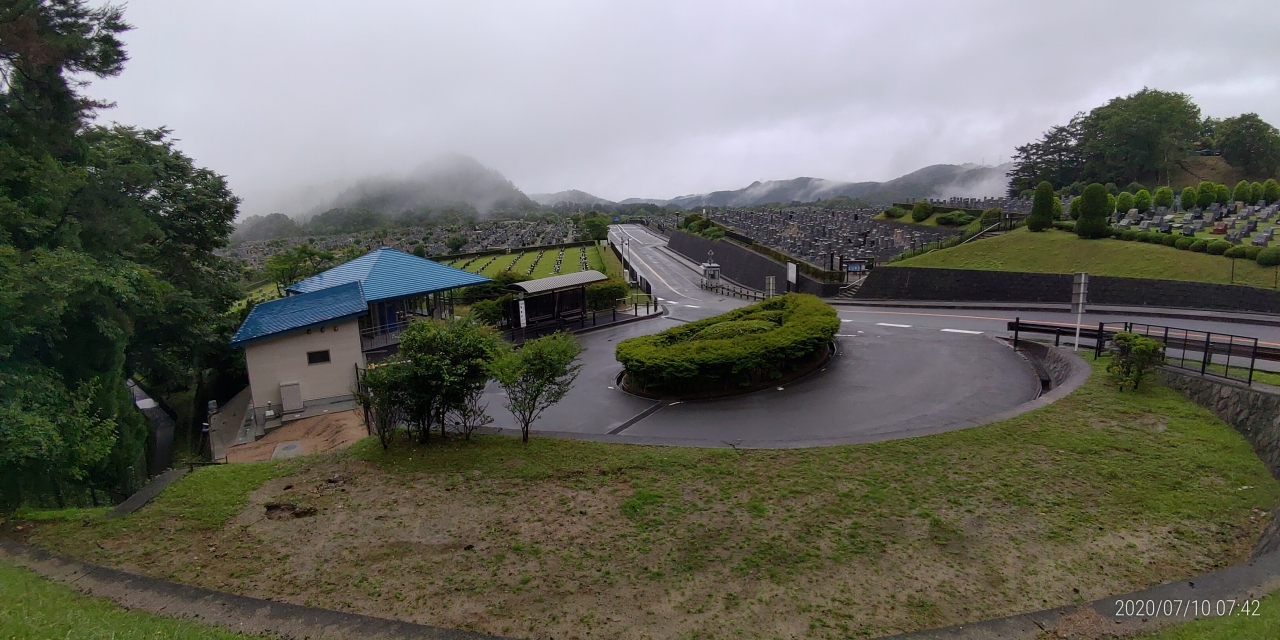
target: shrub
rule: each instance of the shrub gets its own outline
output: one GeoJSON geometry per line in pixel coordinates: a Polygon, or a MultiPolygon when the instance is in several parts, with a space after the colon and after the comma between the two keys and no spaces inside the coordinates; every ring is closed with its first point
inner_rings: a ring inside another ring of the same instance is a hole
{"type": "Polygon", "coordinates": [[[1208,245],[1208,241],[1201,239],[1195,239],[1193,243],[1190,246],[1190,250],[1193,252],[1205,252],[1208,245]]]}
{"type": "Polygon", "coordinates": [[[1171,187],[1160,187],[1153,193],[1152,204],[1155,207],[1164,207],[1172,209],[1174,204],[1174,193],[1171,187]]]}
{"type": "Polygon", "coordinates": [[[1134,333],[1121,332],[1114,335],[1110,361],[1106,369],[1118,383],[1121,391],[1127,386],[1132,389],[1136,389],[1151,368],[1164,362],[1164,345],[1156,340],[1134,333]]]}
{"type": "Polygon", "coordinates": [[[1224,184],[1217,184],[1215,187],[1215,197],[1214,201],[1221,204],[1225,204],[1231,201],[1231,188],[1224,184]]]}
{"type": "Polygon", "coordinates": [[[1182,250],[1188,250],[1192,245],[1195,241],[1195,239],[1191,237],[1180,237],[1175,242],[1175,248],[1182,250]]]}
{"type": "Polygon", "coordinates": [[[1223,255],[1228,249],[1235,248],[1233,244],[1224,240],[1216,240],[1209,243],[1206,248],[1206,253],[1213,255],[1223,255]]]}
{"type": "Polygon", "coordinates": [[[472,305],[470,313],[476,320],[484,324],[497,326],[503,319],[505,314],[504,310],[513,296],[509,294],[490,300],[482,300],[477,302],[472,305]]]}
{"type": "Polygon", "coordinates": [[[1273,203],[1280,200],[1280,182],[1273,178],[1270,178],[1262,183],[1263,189],[1263,194],[1262,199],[1266,200],[1269,203],[1273,203]]]}
{"type": "Polygon", "coordinates": [[[1245,247],[1236,245],[1234,245],[1224,251],[1223,255],[1228,258],[1234,259],[1246,257],[1245,247]]]}
{"type": "Polygon", "coordinates": [[[1053,209],[1053,202],[1055,198],[1052,186],[1048,181],[1042,181],[1036,188],[1032,208],[1027,220],[1027,226],[1030,231],[1035,232],[1045,231],[1051,227],[1054,218],[1053,209]]]}
{"type": "Polygon", "coordinates": [[[713,317],[670,328],[656,334],[627,339],[617,345],[616,356],[626,372],[628,384],[650,393],[695,393],[739,388],[769,382],[797,368],[826,348],[840,324],[834,309],[814,296],[793,293],[713,317]]]}
{"type": "Polygon", "coordinates": [[[969,224],[976,218],[972,215],[962,211],[954,211],[949,213],[939,215],[935,217],[935,221],[938,225],[945,226],[964,226],[969,224]]]}
{"type": "Polygon", "coordinates": [[[1119,238],[1124,241],[1132,241],[1136,239],[1138,235],[1138,232],[1132,229],[1125,229],[1121,231],[1119,238]]]}
{"type": "Polygon", "coordinates": [[[1109,213],[1107,209],[1108,204],[1106,189],[1100,183],[1094,183],[1086,187],[1082,196],[1080,215],[1076,225],[1076,232],[1079,237],[1087,239],[1103,238],[1111,234],[1106,219],[1109,213]]]}
{"type": "Polygon", "coordinates": [[[1188,186],[1182,190],[1179,202],[1183,210],[1190,211],[1198,205],[1198,191],[1193,187],[1188,186]]]}
{"type": "Polygon", "coordinates": [[[1235,201],[1240,201],[1249,204],[1253,204],[1252,195],[1252,187],[1248,180],[1240,180],[1231,193],[1231,199],[1235,201]]]}
{"type": "Polygon", "coordinates": [[[625,281],[614,278],[588,285],[586,289],[586,302],[589,309],[594,310],[604,310],[614,308],[617,304],[618,299],[626,297],[629,292],[629,287],[625,281]]]}
{"type": "Polygon", "coordinates": [[[927,201],[922,200],[914,203],[911,213],[912,220],[918,223],[927,220],[933,213],[933,206],[927,201]]]}
{"type": "Polygon", "coordinates": [[[1054,229],[1063,231],[1074,232],[1076,226],[1074,221],[1056,221],[1052,224],[1054,229]]]}
{"type": "Polygon", "coordinates": [[[1083,200],[1079,196],[1072,198],[1072,199],[1068,208],[1069,217],[1073,220],[1078,220],[1080,215],[1080,207],[1083,200]]]}
{"type": "Polygon", "coordinates": [[[1252,260],[1256,260],[1263,249],[1262,247],[1254,246],[1244,246],[1245,258],[1252,260]]]}
{"type": "Polygon", "coordinates": [[[1135,208],[1135,200],[1133,194],[1126,191],[1121,193],[1116,197],[1115,206],[1115,211],[1126,213],[1131,209],[1135,208]]]}
{"type": "Polygon", "coordinates": [[[1161,239],[1161,243],[1165,246],[1174,247],[1177,240],[1178,240],[1178,236],[1171,234],[1165,234],[1161,239]]]}
{"type": "Polygon", "coordinates": [[[1280,265],[1280,247],[1271,247],[1260,250],[1257,254],[1255,259],[1260,266],[1269,267],[1280,265]]]}
{"type": "Polygon", "coordinates": [[[1196,189],[1197,197],[1196,205],[1206,210],[1215,201],[1217,192],[1215,183],[1207,181],[1201,181],[1196,189]]]}
{"type": "Polygon", "coordinates": [[[1136,208],[1141,212],[1145,212],[1151,209],[1152,205],[1152,195],[1145,189],[1141,189],[1134,194],[1134,207],[1136,208]]]}
{"type": "Polygon", "coordinates": [[[1256,181],[1251,183],[1251,196],[1252,200],[1248,201],[1248,204],[1254,204],[1259,200],[1263,200],[1265,190],[1262,183],[1256,181]]]}
{"type": "Polygon", "coordinates": [[[907,215],[909,211],[897,206],[891,206],[884,211],[885,217],[892,219],[899,219],[907,215]]]}

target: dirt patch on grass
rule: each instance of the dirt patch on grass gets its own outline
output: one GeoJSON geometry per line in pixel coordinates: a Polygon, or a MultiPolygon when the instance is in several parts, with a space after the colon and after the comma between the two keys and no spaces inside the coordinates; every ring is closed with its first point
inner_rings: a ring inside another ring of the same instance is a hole
{"type": "Polygon", "coordinates": [[[1280,488],[1236,432],[1168,389],[1119,393],[1094,380],[1057,404],[995,425],[923,438],[866,445],[793,451],[679,449],[493,437],[420,449],[402,445],[387,454],[368,440],[345,452],[307,458],[260,472],[251,464],[199,470],[128,519],[65,518],[37,523],[31,541],[89,561],[215,589],[295,603],[528,638],[867,637],[1080,603],[1244,561],[1280,495],[1280,488]],[[239,499],[195,503],[243,486],[239,499]]]}

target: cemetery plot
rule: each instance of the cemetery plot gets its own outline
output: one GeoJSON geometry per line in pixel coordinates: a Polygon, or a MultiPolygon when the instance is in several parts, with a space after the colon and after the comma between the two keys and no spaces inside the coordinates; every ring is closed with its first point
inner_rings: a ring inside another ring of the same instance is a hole
{"type": "Polygon", "coordinates": [[[1141,232],[1155,231],[1185,237],[1210,240],[1225,240],[1233,244],[1261,247],[1274,246],[1276,227],[1280,225],[1280,207],[1275,203],[1268,205],[1263,204],[1247,205],[1241,201],[1224,206],[1216,203],[1203,210],[1196,206],[1190,211],[1175,211],[1162,207],[1141,214],[1137,209],[1112,214],[1112,226],[1117,229],[1141,232]]]}
{"type": "Polygon", "coordinates": [[[527,276],[534,279],[588,270],[606,271],[598,246],[590,245],[555,247],[484,254],[451,260],[445,264],[489,277],[493,277],[504,272],[509,272],[527,276]]]}
{"type": "Polygon", "coordinates": [[[876,220],[879,209],[840,209],[828,210],[811,207],[787,207],[789,208],[758,210],[732,209],[714,212],[713,220],[759,243],[823,269],[839,269],[840,258],[885,261],[907,250],[921,247],[961,234],[959,229],[876,220]]]}

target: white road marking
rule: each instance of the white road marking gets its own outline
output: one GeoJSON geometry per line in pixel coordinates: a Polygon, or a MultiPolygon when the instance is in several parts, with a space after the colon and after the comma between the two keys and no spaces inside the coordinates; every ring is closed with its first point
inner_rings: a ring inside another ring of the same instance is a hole
{"type": "Polygon", "coordinates": [[[686,308],[689,308],[700,309],[701,307],[697,305],[693,305],[685,304],[686,308]]]}
{"type": "Polygon", "coordinates": [[[940,330],[943,332],[958,333],[963,334],[978,335],[984,333],[981,331],[965,330],[944,328],[940,330]]]}
{"type": "Polygon", "coordinates": [[[853,321],[849,319],[841,319],[841,322],[848,323],[853,321]]]}
{"type": "Polygon", "coordinates": [[[900,328],[911,328],[913,325],[878,322],[876,325],[879,326],[891,327],[900,328]]]}

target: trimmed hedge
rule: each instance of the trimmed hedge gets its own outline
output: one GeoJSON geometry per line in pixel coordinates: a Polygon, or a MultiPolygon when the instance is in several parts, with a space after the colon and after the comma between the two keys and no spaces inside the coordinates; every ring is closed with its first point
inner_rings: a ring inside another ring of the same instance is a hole
{"type": "Polygon", "coordinates": [[[1254,246],[1244,246],[1245,254],[1245,258],[1252,260],[1257,260],[1259,256],[1263,249],[1262,247],[1254,246]]]}
{"type": "Polygon", "coordinates": [[[1259,265],[1266,267],[1270,267],[1280,265],[1280,247],[1272,247],[1261,250],[1257,255],[1256,259],[1259,265]]]}
{"type": "Polygon", "coordinates": [[[1196,240],[1195,238],[1191,237],[1180,237],[1175,242],[1175,248],[1182,250],[1188,250],[1196,240]]]}
{"type": "Polygon", "coordinates": [[[1206,253],[1213,255],[1223,255],[1227,249],[1235,247],[1232,243],[1224,240],[1214,240],[1216,241],[1209,242],[1206,248],[1206,253]]]}
{"type": "Polygon", "coordinates": [[[1170,247],[1174,247],[1178,238],[1178,236],[1170,234],[1165,234],[1161,241],[1164,246],[1170,247]]]}
{"type": "Polygon", "coordinates": [[[1205,252],[1209,243],[1203,239],[1196,239],[1189,247],[1190,251],[1195,252],[1205,252]]]}
{"type": "Polygon", "coordinates": [[[792,293],[713,317],[671,328],[655,334],[622,340],[616,347],[616,357],[626,372],[628,384],[647,393],[670,393],[691,394],[739,389],[775,380],[804,364],[827,347],[840,325],[834,308],[812,295],[792,293]]]}
{"type": "Polygon", "coordinates": [[[1246,247],[1234,245],[1225,250],[1223,254],[1225,257],[1234,259],[1246,257],[1246,247]]]}
{"type": "Polygon", "coordinates": [[[614,308],[617,304],[618,299],[626,297],[630,291],[627,283],[619,279],[612,278],[608,280],[591,284],[586,287],[586,302],[589,309],[594,310],[605,310],[614,308]]]}

